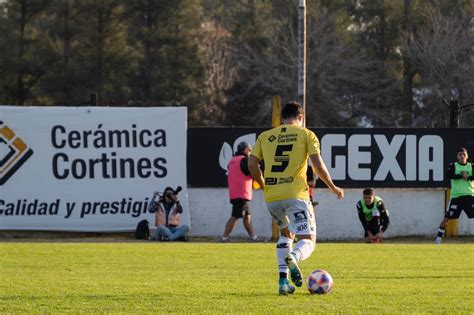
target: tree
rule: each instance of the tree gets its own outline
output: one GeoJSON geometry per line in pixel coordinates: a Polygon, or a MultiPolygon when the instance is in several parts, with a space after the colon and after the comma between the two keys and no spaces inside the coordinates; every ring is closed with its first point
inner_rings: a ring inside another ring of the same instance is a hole
{"type": "Polygon", "coordinates": [[[126,15],[129,25],[128,41],[134,52],[131,58],[134,60],[133,65],[130,69],[130,76],[129,84],[132,89],[132,101],[136,104],[158,105],[162,100],[160,96],[160,89],[156,88],[160,76],[162,61],[162,57],[160,53],[160,47],[164,44],[164,40],[163,36],[166,17],[170,15],[170,9],[169,2],[165,1],[140,0],[126,3],[126,15]]]}
{"type": "Polygon", "coordinates": [[[128,29],[123,17],[124,11],[123,0],[109,0],[97,2],[90,0],[54,0],[46,12],[40,28],[43,33],[48,35],[45,41],[54,57],[48,65],[50,69],[42,80],[41,91],[52,97],[49,104],[68,105],[90,104],[90,93],[97,93],[101,105],[126,105],[130,94],[130,90],[127,85],[127,73],[130,50],[127,43],[127,35],[128,29]]]}
{"type": "Polygon", "coordinates": [[[50,104],[63,105],[76,105],[88,103],[88,95],[92,90],[88,87],[89,81],[88,76],[83,65],[80,61],[81,57],[81,47],[84,30],[82,22],[91,13],[89,9],[78,5],[78,1],[74,0],[52,0],[51,5],[46,9],[39,27],[39,31],[44,35],[44,42],[51,55],[51,61],[48,65],[47,70],[40,83],[40,93],[48,96],[43,98],[50,104]]]}
{"type": "Polygon", "coordinates": [[[196,119],[194,114],[202,99],[203,81],[203,69],[201,57],[202,52],[199,45],[202,17],[202,9],[198,0],[186,1],[153,1],[144,0],[127,3],[127,16],[130,24],[129,43],[134,52],[132,57],[133,65],[130,69],[129,83],[132,88],[132,101],[137,104],[149,106],[171,106],[184,105],[188,106],[190,122],[196,119]]]}
{"type": "MultiPolygon", "coordinates": [[[[384,63],[366,54],[361,54],[354,35],[347,30],[352,22],[344,12],[344,8],[332,5],[329,9],[325,7],[313,7],[308,18],[308,68],[307,125],[338,126],[346,124],[357,125],[364,120],[361,114],[381,103],[381,99],[389,93],[394,93],[395,83],[384,75],[384,63]]],[[[286,14],[282,16],[275,16],[268,24],[267,30],[268,34],[258,47],[255,43],[243,45],[235,54],[241,73],[247,71],[245,81],[241,79],[238,83],[239,98],[250,98],[258,102],[259,111],[253,110],[250,118],[256,124],[265,121],[270,121],[270,97],[277,94],[284,100],[296,99],[296,78],[297,60],[296,27],[295,14],[286,14]]],[[[366,115],[372,118],[378,118],[381,124],[388,123],[393,119],[389,110],[384,111],[379,108],[366,115]]]]}
{"type": "Polygon", "coordinates": [[[466,102],[472,102],[474,87],[474,65],[472,61],[472,49],[474,45],[474,36],[470,26],[471,16],[468,12],[472,12],[472,4],[468,2],[457,1],[455,5],[443,6],[443,2],[425,4],[422,11],[423,22],[417,29],[413,36],[409,36],[405,48],[407,56],[417,68],[421,78],[420,88],[426,91],[420,97],[419,103],[423,114],[417,124],[427,126],[447,126],[447,112],[442,106],[441,99],[459,101],[461,105],[466,102]]]}
{"type": "Polygon", "coordinates": [[[203,30],[200,41],[203,52],[202,64],[204,69],[204,98],[203,103],[199,107],[199,113],[196,113],[199,117],[200,124],[207,125],[223,120],[226,114],[226,104],[230,101],[226,92],[237,82],[237,70],[233,55],[232,37],[231,33],[215,21],[210,20],[203,23],[203,30]]]}
{"type": "Polygon", "coordinates": [[[10,75],[14,75],[15,79],[9,82],[5,82],[4,89],[7,93],[6,100],[15,104],[21,105],[26,104],[32,90],[45,72],[44,65],[48,62],[40,59],[44,58],[43,50],[43,46],[39,36],[35,31],[35,22],[49,2],[48,0],[21,0],[5,2],[2,6],[3,16],[2,22],[3,27],[7,29],[6,38],[8,45],[10,60],[5,59],[2,61],[11,64],[2,66],[10,70],[10,75]]]}
{"type": "Polygon", "coordinates": [[[80,56],[88,75],[90,91],[96,91],[104,101],[102,103],[109,105],[127,105],[123,102],[129,97],[130,92],[126,85],[127,77],[126,73],[128,56],[130,52],[127,42],[127,25],[124,21],[123,17],[124,11],[123,1],[119,0],[105,0],[100,2],[89,0],[84,0],[79,3],[79,9],[87,12],[81,26],[84,31],[81,35],[82,44],[80,48],[80,56]]]}

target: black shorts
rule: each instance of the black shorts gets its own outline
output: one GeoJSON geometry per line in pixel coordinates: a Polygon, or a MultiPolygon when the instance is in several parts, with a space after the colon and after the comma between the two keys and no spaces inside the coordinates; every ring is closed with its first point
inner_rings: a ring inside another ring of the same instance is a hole
{"type": "Polygon", "coordinates": [[[232,217],[241,218],[246,215],[250,215],[249,201],[245,199],[241,199],[239,198],[237,199],[231,199],[230,202],[232,205],[232,217]]]}
{"type": "Polygon", "coordinates": [[[460,196],[462,197],[452,198],[451,199],[447,209],[445,213],[445,218],[454,219],[458,219],[463,209],[468,217],[469,218],[474,218],[474,196],[460,196]]]}

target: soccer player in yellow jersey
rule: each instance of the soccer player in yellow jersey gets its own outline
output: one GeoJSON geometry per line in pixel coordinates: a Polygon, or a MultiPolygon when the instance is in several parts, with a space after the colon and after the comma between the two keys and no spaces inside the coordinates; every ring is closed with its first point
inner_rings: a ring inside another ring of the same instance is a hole
{"type": "Polygon", "coordinates": [[[319,141],[314,133],[302,126],[304,114],[302,106],[295,102],[290,102],[283,107],[281,113],[283,125],[264,132],[259,135],[248,162],[250,172],[252,176],[264,190],[265,200],[270,213],[280,230],[280,236],[277,242],[276,250],[279,275],[279,293],[283,295],[292,294],[295,290],[294,286],[290,285],[288,279],[288,271],[292,281],[297,287],[301,287],[303,282],[301,271],[298,265],[300,261],[309,258],[315,247],[316,237],[316,225],[314,211],[309,198],[309,190],[306,176],[308,155],[312,162],[316,173],[332,192],[340,199],[344,197],[344,191],[340,188],[335,186],[321,157],[319,141]],[[265,163],[264,176],[259,167],[259,163],[262,159],[265,163]],[[293,240],[296,234],[299,240],[293,249],[293,240]]]}

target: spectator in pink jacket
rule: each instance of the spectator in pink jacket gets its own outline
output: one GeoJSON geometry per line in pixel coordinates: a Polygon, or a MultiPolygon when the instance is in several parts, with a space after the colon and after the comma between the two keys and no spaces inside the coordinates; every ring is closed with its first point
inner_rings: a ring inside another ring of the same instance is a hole
{"type": "Polygon", "coordinates": [[[226,224],[223,236],[221,238],[221,242],[230,242],[229,236],[239,219],[243,217],[243,224],[248,234],[252,240],[257,241],[258,239],[253,227],[251,219],[251,214],[249,206],[249,202],[252,198],[252,188],[253,180],[248,169],[247,163],[251,150],[251,146],[246,142],[240,142],[238,145],[236,154],[230,161],[228,167],[228,182],[230,202],[232,205],[232,214],[226,224]]]}

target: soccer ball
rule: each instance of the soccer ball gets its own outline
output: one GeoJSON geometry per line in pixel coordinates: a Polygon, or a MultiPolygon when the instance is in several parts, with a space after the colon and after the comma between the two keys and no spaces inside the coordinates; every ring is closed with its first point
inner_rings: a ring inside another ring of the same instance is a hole
{"type": "Polygon", "coordinates": [[[313,271],[308,275],[307,280],[307,285],[308,291],[312,294],[328,294],[332,292],[333,286],[333,280],[330,274],[324,270],[318,269],[313,271]]]}

